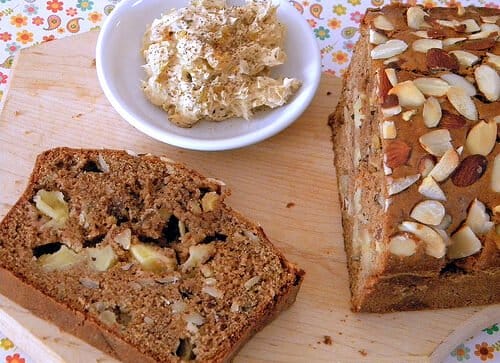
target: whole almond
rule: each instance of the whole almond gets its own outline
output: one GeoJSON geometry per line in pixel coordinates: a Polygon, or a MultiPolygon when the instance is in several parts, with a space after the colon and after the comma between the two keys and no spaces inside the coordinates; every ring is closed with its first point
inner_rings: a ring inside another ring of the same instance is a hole
{"type": "Polygon", "coordinates": [[[465,187],[473,184],[479,180],[485,172],[487,168],[488,163],[486,158],[482,155],[475,154],[467,157],[462,161],[456,169],[451,177],[453,184],[459,187],[465,187]]]}
{"type": "Polygon", "coordinates": [[[386,165],[391,168],[395,168],[405,164],[408,160],[410,156],[411,152],[411,146],[400,140],[396,140],[389,143],[386,148],[385,161],[386,165]]]}
{"type": "Polygon", "coordinates": [[[454,114],[446,110],[442,110],[442,117],[439,126],[443,128],[450,129],[458,129],[464,127],[466,124],[466,120],[463,116],[456,114],[454,114]]]}
{"type": "Polygon", "coordinates": [[[464,50],[485,50],[493,47],[496,43],[494,39],[490,38],[485,38],[487,39],[469,40],[464,42],[462,46],[464,50]]]}
{"type": "Polygon", "coordinates": [[[433,72],[447,70],[455,72],[459,71],[459,64],[457,59],[455,55],[450,54],[443,50],[438,48],[432,48],[427,51],[426,60],[428,69],[433,72]]]}

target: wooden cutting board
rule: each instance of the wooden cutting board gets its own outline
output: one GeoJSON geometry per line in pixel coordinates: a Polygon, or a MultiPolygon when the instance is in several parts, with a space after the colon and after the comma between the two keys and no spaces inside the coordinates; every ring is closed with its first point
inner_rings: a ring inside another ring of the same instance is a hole
{"type": "MultiPolygon", "coordinates": [[[[353,314],[349,309],[349,291],[335,176],[330,131],[327,125],[328,114],[334,109],[341,87],[340,79],[324,77],[313,103],[299,120],[280,134],[259,144],[239,150],[220,152],[200,152],[183,150],[160,143],[139,132],[122,120],[107,101],[97,81],[94,56],[97,33],[91,32],[22,50],[15,61],[13,78],[4,109],[0,119],[0,218],[13,205],[24,189],[36,155],[43,150],[57,146],[96,148],[116,148],[167,155],[172,159],[183,162],[207,175],[224,180],[233,191],[228,203],[250,218],[261,223],[269,237],[288,257],[306,270],[305,280],[294,306],[258,334],[246,345],[237,358],[238,362],[258,361],[293,362],[426,361],[437,346],[449,333],[482,308],[473,308],[388,314],[353,314]],[[331,336],[331,344],[325,343],[325,336],[331,336]]],[[[95,349],[39,319],[0,295],[0,328],[39,362],[103,362],[109,359],[95,349]]]]}

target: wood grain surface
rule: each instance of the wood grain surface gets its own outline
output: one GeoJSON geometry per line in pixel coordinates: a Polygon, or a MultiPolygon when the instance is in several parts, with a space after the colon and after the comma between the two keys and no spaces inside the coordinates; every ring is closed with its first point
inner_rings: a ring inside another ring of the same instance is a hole
{"type": "MultiPolygon", "coordinates": [[[[107,101],[97,81],[94,58],[97,33],[92,32],[47,43],[22,51],[16,60],[12,83],[0,121],[0,218],[13,205],[24,189],[36,155],[46,149],[57,146],[93,148],[117,148],[165,155],[211,176],[224,180],[232,191],[228,203],[250,218],[260,223],[270,238],[289,258],[306,270],[305,280],[294,306],[252,339],[237,357],[236,362],[264,361],[283,362],[392,362],[427,361],[440,342],[481,308],[472,308],[387,314],[354,314],[349,309],[349,291],[330,135],[326,119],[337,103],[341,83],[339,79],[324,76],[313,103],[297,122],[277,136],[251,147],[227,152],[200,152],[178,149],[156,141],[140,133],[120,118],[107,101]],[[324,336],[331,336],[331,344],[324,343],[324,336]]],[[[107,361],[101,353],[34,316],[2,297],[0,301],[0,329],[17,330],[12,339],[41,362],[55,361],[80,362],[107,361]]]]}

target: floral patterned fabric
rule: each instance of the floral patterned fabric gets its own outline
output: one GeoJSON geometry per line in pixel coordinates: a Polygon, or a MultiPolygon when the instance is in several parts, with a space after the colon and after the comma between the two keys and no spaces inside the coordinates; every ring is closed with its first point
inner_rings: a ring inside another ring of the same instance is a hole
{"type": "MultiPolygon", "coordinates": [[[[14,54],[22,48],[98,28],[120,0],[0,0],[0,109],[3,104],[11,73],[10,71],[14,54]]],[[[309,24],[321,50],[323,71],[332,75],[341,76],[348,65],[354,45],[358,37],[358,28],[366,8],[380,6],[389,3],[393,0],[288,0],[300,12],[309,24]]],[[[458,346],[450,354],[446,362],[471,362],[500,361],[500,336],[498,323],[484,329],[480,334],[458,346]]],[[[4,335],[0,331],[0,363],[29,363],[33,361],[22,352],[4,335]]],[[[455,6],[460,1],[450,0],[404,0],[405,3],[423,3],[426,7],[439,6],[455,6]]],[[[492,7],[500,7],[498,0],[460,0],[462,6],[477,5],[492,7]]]]}
{"type": "Polygon", "coordinates": [[[457,346],[448,356],[444,363],[469,362],[500,362],[500,336],[499,327],[500,323],[495,323],[485,328],[477,335],[468,339],[463,343],[457,346]]]}
{"type": "MultiPolygon", "coordinates": [[[[99,28],[105,18],[120,0],[0,0],[0,109],[3,104],[4,95],[8,85],[13,56],[19,49],[40,43],[49,41],[69,35],[99,28]]],[[[348,65],[354,45],[358,37],[358,28],[366,8],[380,6],[396,1],[394,0],[288,0],[303,15],[311,27],[320,47],[322,58],[322,67],[324,72],[334,75],[341,76],[348,65]]],[[[406,3],[420,3],[427,7],[438,6],[455,6],[460,2],[463,6],[472,5],[479,5],[489,7],[500,7],[499,0],[401,0],[406,3]]]]}

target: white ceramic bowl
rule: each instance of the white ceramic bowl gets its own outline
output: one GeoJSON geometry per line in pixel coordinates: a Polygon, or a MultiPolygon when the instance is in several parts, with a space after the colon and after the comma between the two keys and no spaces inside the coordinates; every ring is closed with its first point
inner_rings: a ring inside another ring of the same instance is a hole
{"type": "MultiPolygon", "coordinates": [[[[122,0],[105,21],[102,28],[97,42],[96,57],[97,74],[103,91],[112,105],[123,118],[139,130],[156,139],[175,146],[197,150],[224,150],[242,147],[261,141],[278,133],[295,121],[309,105],[319,84],[321,71],[321,64],[319,48],[310,27],[300,14],[285,0],[279,2],[278,19],[287,26],[285,49],[287,60],[285,64],[275,68],[274,74],[300,79],[303,83],[300,89],[286,105],[275,109],[255,113],[251,120],[236,118],[218,122],[201,121],[190,129],[181,128],[168,121],[166,113],[160,108],[151,104],[144,95],[140,83],[147,77],[142,67],[144,62],[141,52],[142,38],[147,25],[170,9],[187,6],[188,0],[122,0]]],[[[230,4],[241,5],[241,0],[231,0],[230,4]]]]}

